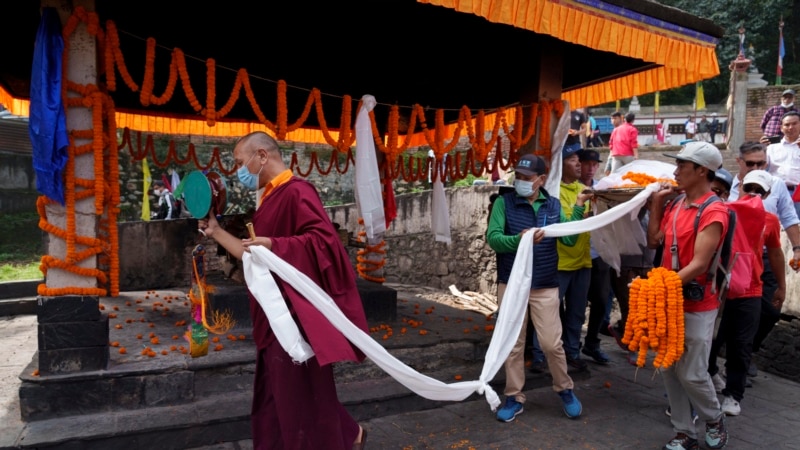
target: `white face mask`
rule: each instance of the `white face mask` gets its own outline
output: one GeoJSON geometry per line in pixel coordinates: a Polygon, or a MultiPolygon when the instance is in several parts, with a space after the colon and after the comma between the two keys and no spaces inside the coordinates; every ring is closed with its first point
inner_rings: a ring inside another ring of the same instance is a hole
{"type": "Polygon", "coordinates": [[[789,108],[793,106],[794,104],[792,100],[792,102],[782,101],[782,106],[785,108],[789,108]]]}
{"type": "Polygon", "coordinates": [[[541,185],[537,185],[534,189],[534,183],[541,178],[538,178],[532,181],[515,180],[514,184],[516,193],[520,196],[525,198],[529,198],[535,194],[541,185]]]}

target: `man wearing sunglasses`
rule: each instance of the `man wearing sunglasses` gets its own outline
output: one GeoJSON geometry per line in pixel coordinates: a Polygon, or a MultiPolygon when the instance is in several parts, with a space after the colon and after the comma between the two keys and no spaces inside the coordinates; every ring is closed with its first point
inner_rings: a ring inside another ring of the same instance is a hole
{"type": "MultiPolygon", "coordinates": [[[[792,258],[796,260],[800,257],[800,222],[791,197],[783,180],[773,175],[769,196],[763,200],[765,210],[777,216],[793,248],[792,258]]],[[[780,309],[783,301],[780,295],[775,295],[778,289],[778,282],[774,273],[786,270],[782,267],[773,268],[765,251],[763,257],[764,269],[761,277],[763,284],[759,327],[753,341],[753,353],[757,352],[763,342],[780,318],[780,309]],[[775,300],[779,300],[777,304],[773,304],[775,300]]],[[[750,171],[763,170],[767,167],[767,156],[765,146],[761,143],[749,141],[741,145],[737,162],[739,166],[738,176],[734,178],[729,197],[729,201],[735,201],[740,197],[741,183],[750,171]]],[[[754,377],[758,374],[756,365],[751,361],[747,376],[754,377]]]]}

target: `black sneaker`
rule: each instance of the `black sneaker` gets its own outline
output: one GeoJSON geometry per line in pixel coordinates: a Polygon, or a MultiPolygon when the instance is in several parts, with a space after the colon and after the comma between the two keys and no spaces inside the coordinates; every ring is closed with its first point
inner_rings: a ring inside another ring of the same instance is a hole
{"type": "Polygon", "coordinates": [[[699,445],[697,440],[689,437],[689,436],[683,433],[678,433],[674,438],[663,447],[663,450],[699,450],[699,445]]]}
{"type": "Polygon", "coordinates": [[[567,357],[566,360],[567,360],[568,370],[573,369],[576,371],[580,372],[588,370],[587,363],[578,357],[579,358],[573,358],[567,357]]]}
{"type": "Polygon", "coordinates": [[[724,422],[724,414],[716,424],[706,424],[705,442],[707,447],[711,449],[721,449],[726,445],[728,437],[727,431],[724,422]]]}
{"type": "Polygon", "coordinates": [[[600,350],[599,346],[595,348],[587,346],[584,346],[581,351],[585,355],[590,357],[596,362],[600,364],[606,364],[610,362],[610,358],[606,354],[600,350]]]}

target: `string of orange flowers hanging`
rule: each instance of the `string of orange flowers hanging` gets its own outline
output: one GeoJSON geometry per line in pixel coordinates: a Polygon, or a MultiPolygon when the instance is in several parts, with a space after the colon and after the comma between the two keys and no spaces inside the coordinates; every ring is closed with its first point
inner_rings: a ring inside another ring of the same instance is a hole
{"type": "MultiPolygon", "coordinates": [[[[311,89],[302,113],[295,122],[289,124],[285,81],[281,80],[277,82],[277,116],[274,123],[267,119],[260,108],[250,85],[250,77],[245,69],[239,69],[229,98],[221,108],[216,108],[216,64],[213,58],[206,59],[205,106],[198,100],[193,88],[183,52],[178,47],[172,50],[167,84],[161,96],[154,96],[156,40],[151,38],[146,39],[144,78],[140,86],[130,75],[120,44],[117,28],[112,21],[106,21],[106,34],[98,33],[98,37],[103,39],[104,70],[108,89],[114,92],[118,87],[115,76],[118,70],[128,88],[135,92],[140,92],[140,102],[144,107],[152,104],[163,105],[171,99],[179,79],[185,95],[193,110],[206,118],[207,125],[211,126],[229,114],[243,89],[257,121],[273,132],[278,140],[285,140],[288,133],[302,127],[314,106],[317,116],[317,122],[326,142],[343,153],[354,144],[355,135],[352,125],[352,98],[344,96],[338,139],[334,139],[324,116],[321,94],[317,88],[311,89]]],[[[485,111],[479,111],[475,120],[468,108],[463,107],[456,123],[451,127],[444,124],[444,110],[436,109],[434,127],[429,127],[425,120],[424,108],[418,104],[413,106],[406,136],[402,144],[397,144],[399,115],[395,106],[390,113],[387,141],[385,145],[372,116],[373,134],[379,150],[385,153],[390,163],[394,163],[398,155],[407,149],[412,135],[421,133],[425,141],[433,150],[438,161],[457,145],[462,132],[466,127],[472,153],[471,159],[485,167],[489,144],[496,141],[501,123],[511,142],[510,150],[514,152],[528,142],[535,134],[537,116],[541,118],[539,137],[540,151],[545,157],[549,152],[551,115],[554,110],[558,119],[564,111],[561,100],[545,101],[530,106],[529,119],[531,125],[523,136],[523,107],[515,106],[515,122],[512,129],[507,122],[505,109],[501,108],[493,113],[497,116],[489,139],[485,141],[485,111]]],[[[99,27],[96,13],[88,13],[78,6],[72,16],[99,27]]],[[[396,177],[400,173],[391,173],[396,177]]]]}
{"type": "Polygon", "coordinates": [[[658,369],[671,367],[683,354],[685,333],[684,326],[682,281],[676,272],[662,267],[651,269],[646,278],[635,278],[630,286],[629,305],[629,312],[622,341],[631,351],[638,352],[636,366],[644,367],[650,349],[656,353],[652,366],[658,369]]]}

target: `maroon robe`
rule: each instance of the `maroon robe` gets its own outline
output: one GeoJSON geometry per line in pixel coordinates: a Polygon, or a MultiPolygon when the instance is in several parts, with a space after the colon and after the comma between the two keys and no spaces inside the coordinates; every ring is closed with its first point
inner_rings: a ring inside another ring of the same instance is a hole
{"type": "MultiPolygon", "coordinates": [[[[344,360],[363,361],[364,354],[355,347],[306,299],[278,276],[274,276],[290,311],[303,335],[315,352],[315,356],[302,364],[294,364],[289,356],[280,346],[261,307],[250,294],[250,301],[254,339],[258,348],[252,415],[252,432],[255,449],[349,449],[358,434],[358,425],[338,401],[331,363],[344,360]]],[[[253,219],[256,235],[271,238],[273,252],[314,281],[329,295],[351,322],[366,332],[368,327],[350,259],[325,211],[315,188],[308,182],[292,177],[289,181],[275,188],[258,208],[253,219]]]]}
{"type": "MultiPolygon", "coordinates": [[[[277,187],[264,200],[255,213],[253,220],[256,236],[269,237],[272,241],[272,252],[317,283],[333,300],[351,322],[368,333],[368,327],[355,279],[355,271],[339,237],[324,209],[315,188],[310,183],[295,177],[277,187]]],[[[275,275],[276,281],[282,292],[292,316],[299,320],[299,328],[314,351],[320,365],[346,360],[363,361],[364,354],[355,347],[306,299],[287,283],[275,275]]],[[[250,298],[255,341],[260,349],[276,338],[263,311],[251,294],[250,298]]]]}

